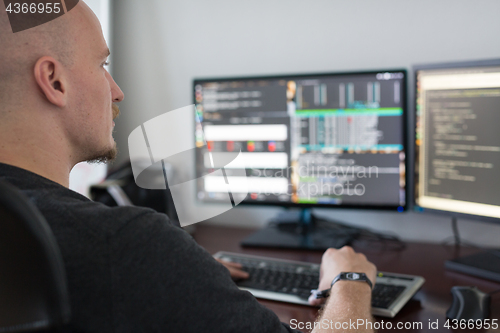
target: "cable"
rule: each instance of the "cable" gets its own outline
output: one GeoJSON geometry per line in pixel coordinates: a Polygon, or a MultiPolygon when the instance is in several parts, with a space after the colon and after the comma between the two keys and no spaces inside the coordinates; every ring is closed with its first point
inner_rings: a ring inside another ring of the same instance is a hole
{"type": "Polygon", "coordinates": [[[455,244],[458,248],[461,244],[461,240],[460,236],[457,222],[457,218],[454,216],[452,216],[452,225],[453,235],[455,240],[455,244]]]}
{"type": "MultiPolygon", "coordinates": [[[[460,246],[465,246],[479,249],[484,250],[489,250],[489,249],[473,243],[460,239],[460,246]]],[[[441,245],[445,245],[456,244],[456,241],[455,236],[450,236],[446,238],[441,242],[441,245]]]]}
{"type": "MultiPolygon", "coordinates": [[[[467,246],[482,250],[500,258],[500,251],[496,249],[487,248],[470,242],[465,241],[461,239],[458,227],[457,219],[454,215],[452,218],[451,225],[452,223],[453,236],[449,237],[442,241],[441,245],[448,245],[449,242],[448,239],[452,238],[454,239],[454,243],[456,247],[465,246],[467,246]]],[[[500,292],[500,289],[499,291],[496,291],[493,293],[500,292]]]]}

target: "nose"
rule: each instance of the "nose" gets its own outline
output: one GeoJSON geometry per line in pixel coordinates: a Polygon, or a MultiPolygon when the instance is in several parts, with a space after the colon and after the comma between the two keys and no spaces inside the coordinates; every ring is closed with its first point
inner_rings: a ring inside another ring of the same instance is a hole
{"type": "Polygon", "coordinates": [[[112,77],[108,72],[107,74],[108,80],[110,84],[111,89],[112,97],[113,102],[117,103],[123,101],[124,97],[124,93],[116,83],[112,77]]]}

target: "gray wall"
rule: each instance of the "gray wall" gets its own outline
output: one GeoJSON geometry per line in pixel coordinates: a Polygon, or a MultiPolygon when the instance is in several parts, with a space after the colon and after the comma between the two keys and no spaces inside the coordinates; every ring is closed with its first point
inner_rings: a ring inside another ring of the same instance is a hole
{"type": "MultiPolygon", "coordinates": [[[[412,1],[390,0],[310,0],[265,0],[244,1],[224,0],[209,1],[205,0],[150,0],[146,1],[120,0],[114,2],[114,77],[127,96],[121,106],[123,116],[117,121],[116,136],[121,153],[119,161],[127,159],[127,137],[130,132],[144,122],[165,112],[191,104],[191,80],[196,77],[207,77],[353,70],[410,67],[414,64],[434,62],[500,58],[500,43],[498,35],[500,31],[500,0],[424,0],[412,1]]],[[[412,213],[406,214],[333,210],[317,210],[320,215],[395,233],[404,238],[438,242],[451,235],[450,219],[412,213]]],[[[280,209],[244,207],[235,209],[217,218],[217,223],[250,226],[260,226],[280,209]]],[[[499,246],[500,226],[459,220],[459,225],[464,238],[473,242],[499,246]]],[[[183,209],[210,209],[210,207],[194,202],[194,190],[186,194],[183,209]]],[[[189,178],[194,172],[193,161],[177,167],[178,171],[189,178]]],[[[192,132],[189,128],[179,140],[193,140],[192,132]]]]}

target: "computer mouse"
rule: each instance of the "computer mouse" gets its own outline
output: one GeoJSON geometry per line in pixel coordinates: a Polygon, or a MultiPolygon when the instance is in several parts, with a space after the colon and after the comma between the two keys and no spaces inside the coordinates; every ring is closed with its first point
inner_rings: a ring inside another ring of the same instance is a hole
{"type": "Polygon", "coordinates": [[[448,319],[463,319],[468,320],[472,319],[475,320],[488,318],[490,307],[490,295],[481,291],[477,287],[463,286],[455,286],[451,288],[451,293],[453,297],[452,303],[446,314],[448,319]]]}

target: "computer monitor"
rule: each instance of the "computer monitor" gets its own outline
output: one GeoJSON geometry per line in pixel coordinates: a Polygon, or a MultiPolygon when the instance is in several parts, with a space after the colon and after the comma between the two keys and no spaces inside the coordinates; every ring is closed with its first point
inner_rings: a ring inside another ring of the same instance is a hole
{"type": "MultiPolygon", "coordinates": [[[[446,64],[435,64],[415,67],[416,92],[415,185],[415,205],[418,210],[448,214],[453,218],[463,217],[500,223],[500,132],[498,128],[500,121],[500,60],[495,60],[446,64]]],[[[447,262],[446,266],[458,270],[500,280],[500,258],[494,253],[487,253],[467,258],[461,258],[454,261],[447,262]]]]}
{"type": "MultiPolygon", "coordinates": [[[[196,139],[197,150],[196,154],[197,198],[205,202],[227,201],[227,188],[220,180],[221,175],[211,175],[214,169],[224,167],[225,174],[230,180],[231,196],[235,201],[250,204],[308,208],[314,207],[380,209],[403,211],[406,207],[406,135],[405,131],[406,109],[406,70],[382,70],[369,72],[339,73],[194,80],[193,94],[197,112],[196,139]],[[231,156],[240,151],[245,163],[227,163],[231,156]],[[214,162],[210,152],[218,155],[221,163],[214,162]],[[246,168],[246,177],[241,177],[241,168],[246,168]]],[[[300,237],[286,240],[290,233],[264,231],[244,244],[283,247],[315,248],[323,249],[333,244],[320,235],[311,236],[309,227],[307,241],[300,237]],[[308,246],[304,242],[319,244],[308,246]]],[[[301,226],[310,225],[310,215],[308,210],[299,213],[301,226]]]]}

